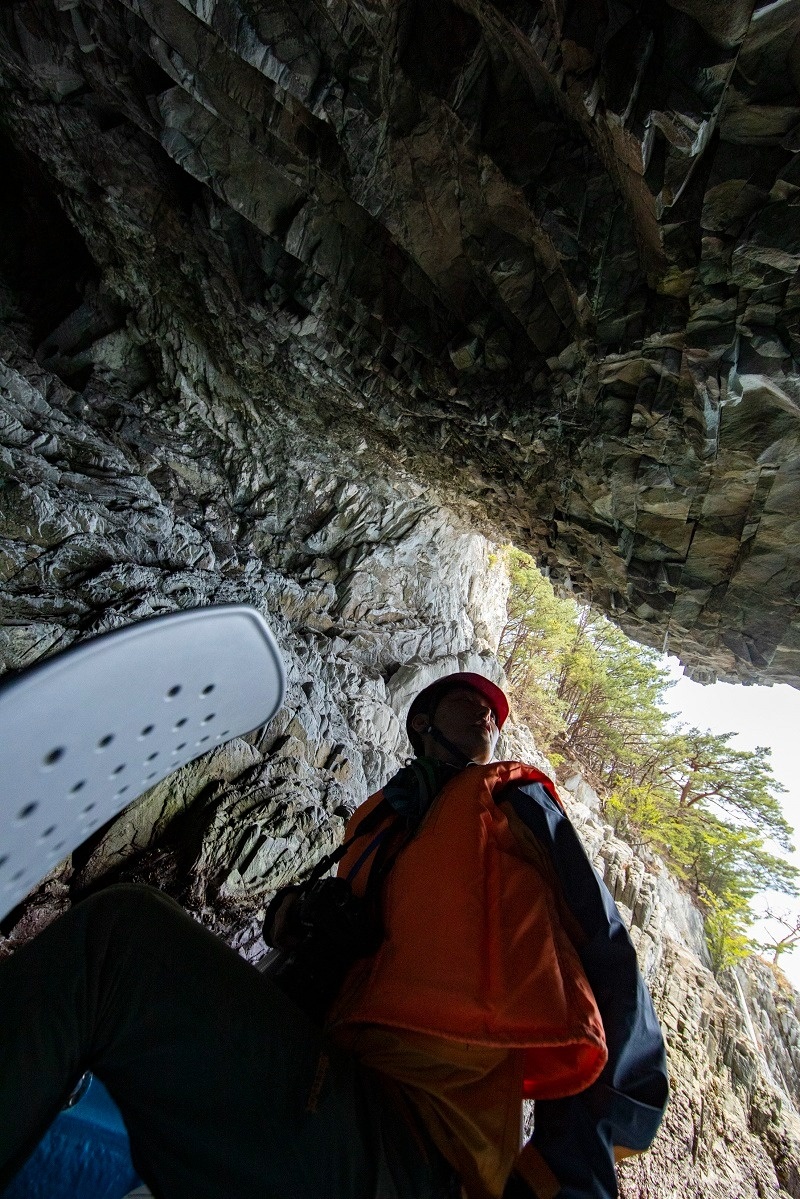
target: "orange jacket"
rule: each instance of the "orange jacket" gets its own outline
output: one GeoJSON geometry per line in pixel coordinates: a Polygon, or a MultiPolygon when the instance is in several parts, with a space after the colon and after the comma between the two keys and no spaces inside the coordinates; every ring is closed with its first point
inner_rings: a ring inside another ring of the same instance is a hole
{"type": "MultiPolygon", "coordinates": [[[[330,1017],[335,1025],[369,1024],[406,1030],[468,1044],[526,1049],[524,1095],[548,1100],[581,1092],[595,1080],[608,1059],[602,1021],[578,955],[559,914],[559,898],[548,873],[525,854],[494,794],[510,783],[543,782],[555,796],[548,778],[533,768],[513,761],[469,767],[446,784],[431,806],[414,838],[399,853],[382,890],[385,940],[367,966],[357,964],[330,1017]]],[[[364,840],[358,839],[339,864],[339,874],[347,877],[364,854],[364,840]]],[[[379,792],[358,809],[347,831],[348,837],[383,796],[379,792]]],[[[362,864],[351,883],[362,894],[369,871],[362,864]]]]}

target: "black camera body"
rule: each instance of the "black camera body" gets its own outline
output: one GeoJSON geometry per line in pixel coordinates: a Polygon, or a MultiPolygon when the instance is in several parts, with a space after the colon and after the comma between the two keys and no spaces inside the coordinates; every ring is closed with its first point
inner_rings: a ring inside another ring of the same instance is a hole
{"type": "Polygon", "coordinates": [[[299,888],[288,910],[284,926],[284,935],[288,943],[296,942],[299,946],[313,945],[323,955],[342,954],[354,959],[374,954],[381,942],[383,935],[375,905],[354,894],[348,881],[340,878],[325,878],[312,881],[305,887],[299,888]]]}
{"type": "Polygon", "coordinates": [[[303,885],[286,887],[278,892],[267,909],[263,928],[265,941],[275,945],[281,952],[263,972],[317,1023],[321,1023],[355,960],[373,955],[379,947],[384,936],[378,904],[374,900],[356,896],[346,879],[332,877],[312,880],[303,885]],[[275,924],[282,907],[284,911],[276,931],[275,924]]]}

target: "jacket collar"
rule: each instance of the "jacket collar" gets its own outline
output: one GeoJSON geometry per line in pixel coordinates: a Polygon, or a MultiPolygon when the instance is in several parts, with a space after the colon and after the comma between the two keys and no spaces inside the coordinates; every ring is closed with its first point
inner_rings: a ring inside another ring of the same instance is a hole
{"type": "Polygon", "coordinates": [[[394,775],[383,787],[383,796],[397,814],[413,823],[421,819],[435,798],[446,784],[460,772],[460,768],[430,757],[418,757],[394,775]]]}

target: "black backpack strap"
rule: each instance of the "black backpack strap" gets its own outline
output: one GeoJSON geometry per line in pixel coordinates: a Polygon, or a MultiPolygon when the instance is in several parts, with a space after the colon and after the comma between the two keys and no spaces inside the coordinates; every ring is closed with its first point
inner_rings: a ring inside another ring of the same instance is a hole
{"type": "MultiPolygon", "coordinates": [[[[316,863],[308,877],[308,883],[313,882],[320,878],[334,865],[342,859],[348,850],[355,842],[373,831],[389,816],[395,811],[386,799],[382,799],[374,808],[361,819],[353,835],[345,841],[336,849],[316,863]]],[[[357,865],[360,865],[366,855],[362,855],[357,865]]]]}
{"type": "Polygon", "coordinates": [[[392,830],[393,825],[388,825],[384,828],[379,830],[377,834],[369,842],[348,872],[346,876],[346,881],[351,884],[365,862],[392,830]]]}
{"type": "MultiPolygon", "coordinates": [[[[379,905],[382,885],[399,855],[415,834],[419,825],[418,821],[405,821],[400,837],[394,841],[389,837],[383,837],[378,845],[371,866],[364,893],[365,899],[379,905]]],[[[396,830],[401,821],[398,817],[398,821],[385,831],[388,833],[396,830]]]]}
{"type": "Polygon", "coordinates": [[[355,831],[351,837],[342,847],[349,846],[357,839],[377,829],[383,820],[394,815],[394,809],[387,799],[383,798],[375,807],[360,820],[355,831]]]}

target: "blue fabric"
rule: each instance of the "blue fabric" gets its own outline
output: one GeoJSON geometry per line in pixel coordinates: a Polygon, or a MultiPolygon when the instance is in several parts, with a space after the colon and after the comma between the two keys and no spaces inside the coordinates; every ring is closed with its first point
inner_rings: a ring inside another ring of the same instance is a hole
{"type": "Polygon", "coordinates": [[[75,1106],[61,1112],[30,1157],[2,1194],[2,1199],[121,1199],[141,1182],[131,1162],[127,1132],[118,1109],[100,1080],[92,1077],[88,1089],[75,1106]]]}
{"type": "Polygon", "coordinates": [[[640,1151],[649,1147],[661,1122],[668,1098],[666,1059],[663,1037],[649,994],[640,974],[633,945],[610,893],[591,864],[576,831],[545,784],[536,782],[506,788],[496,799],[510,802],[515,812],[548,851],[558,877],[565,902],[583,930],[585,941],[576,947],[596,999],[603,1022],[609,1053],[608,1061],[598,1080],[582,1094],[565,1099],[536,1102],[533,1142],[563,1186],[559,1199],[614,1199],[618,1193],[613,1162],[613,1145],[640,1151]]]}

